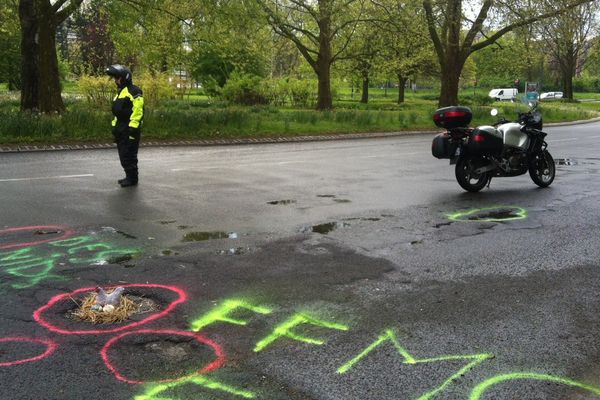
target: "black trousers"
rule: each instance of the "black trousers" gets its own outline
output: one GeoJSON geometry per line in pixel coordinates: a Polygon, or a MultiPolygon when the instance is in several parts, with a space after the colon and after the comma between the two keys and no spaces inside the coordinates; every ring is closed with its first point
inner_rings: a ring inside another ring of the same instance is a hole
{"type": "Polygon", "coordinates": [[[128,128],[123,130],[122,132],[114,132],[115,140],[117,146],[120,162],[126,174],[126,177],[133,181],[138,182],[138,160],[137,156],[138,152],[141,134],[139,129],[128,128]]]}

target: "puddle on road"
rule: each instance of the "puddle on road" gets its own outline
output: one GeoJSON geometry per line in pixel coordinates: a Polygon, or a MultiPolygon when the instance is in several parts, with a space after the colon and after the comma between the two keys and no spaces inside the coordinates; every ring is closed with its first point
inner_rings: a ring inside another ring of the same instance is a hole
{"type": "Polygon", "coordinates": [[[346,223],[332,222],[328,222],[330,223],[325,223],[312,226],[310,229],[311,232],[317,233],[325,235],[337,229],[343,227],[347,227],[351,225],[346,223]]]}
{"type": "Polygon", "coordinates": [[[102,232],[116,233],[129,239],[137,239],[137,237],[117,229],[112,227],[106,226],[104,226],[100,228],[102,232]]]}
{"type": "Polygon", "coordinates": [[[42,235],[57,234],[62,232],[59,230],[37,230],[33,233],[36,235],[42,235]]]}
{"type": "Polygon", "coordinates": [[[251,247],[239,247],[235,248],[231,248],[226,250],[220,250],[216,253],[219,255],[242,255],[247,253],[251,251],[251,247]]]}
{"type": "Polygon", "coordinates": [[[237,233],[220,231],[215,231],[211,232],[191,232],[184,235],[183,241],[186,242],[199,241],[203,241],[221,239],[237,239],[238,236],[237,233]]]}
{"type": "Polygon", "coordinates": [[[498,207],[491,207],[479,209],[474,209],[462,212],[459,212],[448,214],[448,218],[453,221],[468,221],[491,222],[499,222],[515,220],[519,220],[527,218],[527,212],[525,209],[518,207],[510,207],[500,206],[498,207]]]}
{"type": "Polygon", "coordinates": [[[318,194],[317,197],[324,198],[335,198],[336,196],[337,195],[325,194],[318,194]]]}
{"type": "Polygon", "coordinates": [[[337,203],[351,203],[351,200],[345,199],[334,199],[333,201],[337,203]]]}
{"type": "Polygon", "coordinates": [[[372,217],[352,217],[350,218],[345,218],[344,221],[369,221],[374,222],[382,220],[380,219],[382,218],[372,217]]]}
{"type": "Polygon", "coordinates": [[[284,205],[295,204],[296,202],[296,200],[279,200],[277,201],[271,201],[267,202],[267,204],[274,205],[284,205]]]}
{"type": "Polygon", "coordinates": [[[598,165],[598,163],[596,159],[579,159],[566,158],[562,159],[555,159],[555,164],[559,166],[568,166],[589,165],[598,165]]]}

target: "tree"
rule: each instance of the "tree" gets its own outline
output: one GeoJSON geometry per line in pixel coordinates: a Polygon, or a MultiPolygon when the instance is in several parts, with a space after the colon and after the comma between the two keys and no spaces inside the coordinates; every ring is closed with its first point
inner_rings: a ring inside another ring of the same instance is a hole
{"type": "MultiPolygon", "coordinates": [[[[353,38],[347,49],[347,68],[349,73],[360,80],[361,89],[361,103],[368,103],[369,97],[369,88],[372,74],[376,67],[382,64],[383,58],[381,55],[384,50],[383,39],[382,35],[377,29],[373,29],[373,24],[361,23],[357,27],[353,38]]],[[[370,4],[365,13],[366,19],[370,21],[379,18],[376,8],[370,4]]],[[[352,82],[353,87],[354,89],[354,82],[352,82]]]]}
{"type": "Polygon", "coordinates": [[[309,64],[318,78],[318,89],[317,110],[333,109],[333,104],[331,90],[331,67],[334,62],[341,59],[353,35],[357,25],[362,15],[364,0],[256,0],[266,15],[269,24],[276,33],[292,41],[309,64]]]}
{"type": "Polygon", "coordinates": [[[269,56],[271,51],[273,35],[268,25],[259,16],[260,12],[257,5],[254,1],[238,1],[232,2],[215,2],[199,8],[190,20],[190,70],[195,78],[199,80],[207,91],[212,95],[218,94],[234,71],[241,75],[267,76],[270,71],[269,56]]]}
{"type": "Polygon", "coordinates": [[[405,98],[405,87],[407,80],[419,73],[426,73],[435,69],[435,60],[432,45],[426,29],[425,13],[413,2],[403,2],[387,0],[371,0],[383,17],[374,20],[375,30],[383,36],[383,68],[396,78],[399,86],[398,99],[399,104],[403,103],[405,98]]]}
{"type": "Polygon", "coordinates": [[[597,32],[597,17],[598,7],[595,2],[575,7],[566,12],[559,18],[549,20],[547,24],[544,24],[542,29],[550,52],[552,56],[553,62],[558,68],[562,85],[563,97],[573,100],[573,78],[576,74],[577,70],[581,70],[589,53],[592,42],[590,37],[597,32]]]}
{"type": "Polygon", "coordinates": [[[21,74],[22,78],[21,93],[21,109],[28,111],[38,111],[46,113],[61,112],[65,109],[61,94],[56,46],[56,37],[57,27],[69,17],[81,4],[84,0],[59,0],[52,2],[48,0],[19,0],[19,18],[21,29],[21,74]]]}
{"type": "Polygon", "coordinates": [[[441,70],[441,92],[438,106],[458,105],[458,93],[459,81],[462,69],[467,59],[471,54],[492,44],[507,33],[517,28],[542,20],[560,15],[576,6],[593,1],[594,0],[571,0],[563,4],[553,4],[543,11],[537,11],[525,5],[503,2],[496,0],[484,0],[474,21],[471,21],[467,30],[463,32],[463,23],[467,19],[463,13],[463,0],[423,0],[423,5],[426,15],[428,28],[435,50],[441,70]],[[502,13],[501,7],[514,17],[519,15],[520,18],[507,18],[508,22],[502,27],[496,28],[488,35],[484,30],[484,24],[491,12],[498,10],[498,13],[502,13]]]}
{"type": "Polygon", "coordinates": [[[80,45],[81,61],[86,72],[93,74],[103,73],[105,68],[113,62],[115,53],[115,47],[110,35],[108,26],[110,17],[106,8],[99,0],[95,0],[88,5],[75,15],[73,23],[80,45]]]}
{"type": "Polygon", "coordinates": [[[533,40],[532,35],[528,35],[528,30],[519,29],[514,32],[508,34],[497,41],[495,45],[489,46],[474,53],[470,58],[474,60],[477,68],[477,80],[480,86],[486,86],[507,87],[514,84],[515,79],[524,79],[528,81],[537,81],[542,79],[540,67],[545,60],[544,51],[541,40],[533,40]]]}

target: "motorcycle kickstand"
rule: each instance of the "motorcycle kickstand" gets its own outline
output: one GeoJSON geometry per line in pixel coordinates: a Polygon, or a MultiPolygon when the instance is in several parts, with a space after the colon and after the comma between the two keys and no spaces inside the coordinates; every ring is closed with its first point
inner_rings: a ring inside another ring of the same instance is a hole
{"type": "Polygon", "coordinates": [[[489,179],[486,187],[489,189],[490,187],[491,182],[492,178],[491,176],[489,179]]]}

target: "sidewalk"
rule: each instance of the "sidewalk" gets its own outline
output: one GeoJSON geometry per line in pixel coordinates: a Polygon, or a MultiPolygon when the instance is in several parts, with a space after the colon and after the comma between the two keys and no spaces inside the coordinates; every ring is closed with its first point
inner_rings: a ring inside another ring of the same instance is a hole
{"type": "MultiPolygon", "coordinates": [[[[259,144],[301,142],[341,140],[352,139],[363,139],[393,137],[400,136],[438,133],[440,131],[403,131],[401,132],[389,132],[319,135],[284,137],[260,138],[232,139],[202,140],[159,141],[144,141],[143,136],[139,147],[187,146],[211,146],[234,145],[259,144]]],[[[98,144],[47,145],[0,145],[0,153],[72,150],[83,150],[113,148],[117,146],[113,143],[100,143],[98,144]]]]}

